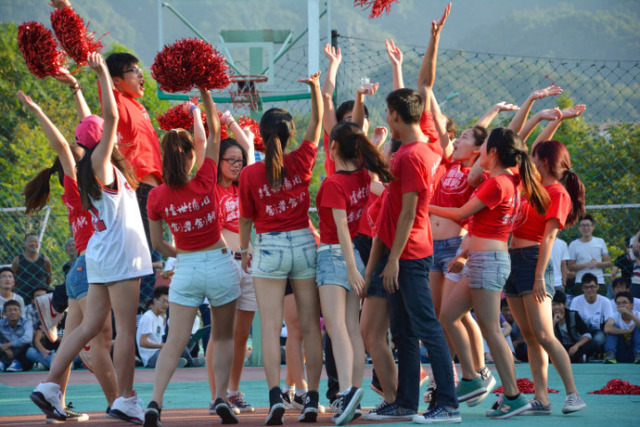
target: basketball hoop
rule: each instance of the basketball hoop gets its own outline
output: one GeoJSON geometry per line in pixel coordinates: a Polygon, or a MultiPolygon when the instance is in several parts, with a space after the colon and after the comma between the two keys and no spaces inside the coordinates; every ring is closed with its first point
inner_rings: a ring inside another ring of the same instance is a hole
{"type": "Polygon", "coordinates": [[[264,75],[236,75],[231,77],[232,84],[235,84],[235,88],[228,89],[234,107],[241,107],[248,104],[249,109],[253,111],[257,109],[260,96],[257,86],[258,83],[263,83],[267,81],[268,77],[264,75]]]}

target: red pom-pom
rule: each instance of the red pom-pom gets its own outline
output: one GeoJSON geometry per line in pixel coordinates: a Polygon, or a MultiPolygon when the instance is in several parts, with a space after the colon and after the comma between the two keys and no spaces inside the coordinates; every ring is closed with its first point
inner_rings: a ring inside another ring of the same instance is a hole
{"type": "Polygon", "coordinates": [[[228,66],[225,58],[209,44],[199,39],[187,38],[176,41],[174,44],[166,46],[157,54],[151,67],[151,72],[153,77],[164,91],[172,93],[177,92],[187,92],[194,88],[213,89],[222,89],[228,86],[230,82],[227,72],[228,66]]]}
{"type": "Polygon", "coordinates": [[[29,71],[38,78],[42,79],[48,76],[54,76],[59,74],[59,70],[64,66],[64,60],[65,56],[63,52],[57,48],[57,44],[51,31],[35,21],[32,21],[21,24],[18,28],[17,39],[19,47],[22,53],[29,71]]]}
{"type": "Polygon", "coordinates": [[[260,134],[259,127],[259,123],[247,116],[243,116],[237,121],[239,126],[243,129],[246,127],[250,128],[251,131],[254,135],[254,149],[261,152],[265,152],[264,142],[260,134]]]}
{"type": "MultiPolygon", "coordinates": [[[[526,394],[534,394],[535,390],[534,383],[530,380],[526,378],[517,378],[517,385],[519,392],[526,394]]],[[[500,386],[494,389],[493,393],[504,393],[503,387],[500,386]]],[[[548,393],[558,393],[556,389],[547,388],[548,393]]]]}
{"type": "Polygon", "coordinates": [[[608,382],[605,387],[599,390],[588,393],[591,394],[599,394],[622,395],[640,395],[640,386],[631,384],[627,381],[625,381],[618,379],[613,379],[608,382]]]}
{"type": "Polygon", "coordinates": [[[354,0],[354,6],[360,6],[365,9],[370,8],[370,12],[369,19],[378,18],[383,12],[388,15],[390,10],[391,4],[399,0],[354,0]]]}
{"type": "Polygon", "coordinates": [[[89,53],[94,52],[101,52],[104,47],[100,39],[94,41],[95,33],[89,31],[82,18],[70,7],[60,8],[51,13],[51,21],[53,29],[62,47],[78,66],[86,66],[89,53]]]}
{"type": "MultiPolygon", "coordinates": [[[[193,115],[185,111],[184,107],[185,103],[179,105],[172,107],[163,114],[157,116],[158,123],[161,129],[168,131],[174,129],[181,128],[193,133],[194,127],[193,115]]],[[[221,139],[229,138],[227,127],[221,123],[221,139]]],[[[203,111],[201,114],[206,136],[210,135],[206,120],[206,116],[203,111]]]]}

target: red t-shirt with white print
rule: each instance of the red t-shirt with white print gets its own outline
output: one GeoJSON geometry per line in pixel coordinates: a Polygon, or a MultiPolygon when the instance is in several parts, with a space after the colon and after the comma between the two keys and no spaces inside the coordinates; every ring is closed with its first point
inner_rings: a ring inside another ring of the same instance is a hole
{"type": "MultiPolygon", "coordinates": [[[[464,205],[469,199],[474,189],[469,184],[467,180],[471,167],[464,167],[459,163],[450,163],[445,173],[440,179],[437,185],[433,196],[430,202],[433,206],[458,208],[464,205]]],[[[466,227],[469,218],[459,221],[455,221],[460,225],[466,227]]]]}
{"type": "Polygon", "coordinates": [[[168,225],[174,237],[176,248],[189,251],[199,250],[214,245],[220,238],[220,225],[217,213],[218,209],[216,195],[217,165],[211,158],[205,158],[204,163],[190,182],[178,189],[172,189],[164,183],[152,189],[148,196],[147,207],[149,219],[155,221],[164,220],[168,225]]]}
{"type": "Polygon", "coordinates": [[[418,192],[418,200],[415,217],[409,237],[401,255],[400,259],[421,259],[433,254],[433,243],[428,212],[428,205],[433,190],[435,174],[441,159],[426,143],[419,141],[402,145],[395,155],[390,168],[394,178],[388,186],[388,193],[379,214],[378,235],[382,241],[388,248],[392,247],[396,232],[397,223],[402,207],[402,198],[405,193],[418,192]]]}
{"type": "Polygon", "coordinates": [[[487,206],[471,216],[470,225],[470,235],[503,241],[507,241],[511,232],[519,204],[519,196],[520,176],[504,173],[494,177],[491,177],[480,184],[470,198],[476,197],[487,206]]]}
{"type": "Polygon", "coordinates": [[[64,193],[61,197],[68,211],[68,221],[71,226],[77,254],[79,254],[86,249],[89,240],[93,234],[94,230],[92,224],[91,213],[83,209],[78,187],[77,182],[65,174],[63,182],[64,193]]]}
{"type": "Polygon", "coordinates": [[[317,147],[311,141],[303,141],[300,147],[290,153],[284,155],[284,165],[286,169],[283,186],[278,191],[274,191],[267,182],[265,162],[261,161],[245,167],[242,171],[239,182],[240,204],[240,215],[244,218],[252,218],[256,229],[257,233],[290,231],[307,228],[309,224],[308,211],[310,204],[309,186],[317,153],[317,147]]]}
{"type": "Polygon", "coordinates": [[[320,239],[323,244],[339,244],[337,229],[333,216],[332,209],[341,209],[346,211],[349,233],[352,240],[357,234],[362,216],[369,197],[369,188],[371,179],[366,168],[350,173],[345,173],[338,171],[323,181],[316,198],[316,204],[319,216],[320,239]]]}
{"type": "Polygon", "coordinates": [[[238,187],[235,183],[226,188],[220,184],[216,184],[216,190],[218,205],[218,216],[221,227],[235,233],[239,233],[239,196],[238,187]]]}
{"type": "Polygon", "coordinates": [[[567,218],[571,210],[572,206],[571,198],[562,183],[557,183],[544,187],[548,194],[551,200],[545,215],[541,215],[531,206],[525,197],[518,211],[517,219],[514,222],[513,236],[516,237],[538,242],[542,241],[546,221],[554,218],[559,221],[560,229],[563,229],[567,218]]]}

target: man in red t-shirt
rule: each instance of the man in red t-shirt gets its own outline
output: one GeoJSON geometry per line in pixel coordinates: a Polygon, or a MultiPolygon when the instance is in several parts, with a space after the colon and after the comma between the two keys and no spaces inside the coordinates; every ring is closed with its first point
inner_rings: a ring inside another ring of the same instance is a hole
{"type": "Polygon", "coordinates": [[[419,339],[427,348],[438,388],[436,407],[443,407],[457,412],[458,404],[454,389],[453,376],[449,352],[441,326],[436,317],[429,288],[429,270],[433,261],[433,246],[428,211],[428,202],[431,196],[436,170],[442,158],[429,145],[429,138],[421,131],[421,117],[424,111],[425,99],[412,89],[398,89],[387,95],[387,113],[386,118],[393,139],[400,139],[402,143],[391,164],[391,171],[395,178],[388,187],[388,194],[381,209],[378,224],[378,234],[375,238],[364,280],[375,282],[370,286],[378,286],[381,280],[387,294],[392,335],[398,351],[398,388],[396,400],[393,404],[393,413],[385,413],[380,419],[417,414],[419,397],[420,363],[419,339]]]}

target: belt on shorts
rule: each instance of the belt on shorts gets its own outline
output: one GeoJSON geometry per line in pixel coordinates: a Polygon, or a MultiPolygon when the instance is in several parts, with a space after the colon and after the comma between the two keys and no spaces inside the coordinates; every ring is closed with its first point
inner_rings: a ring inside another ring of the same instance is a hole
{"type": "Polygon", "coordinates": [[[340,244],[321,244],[321,245],[317,250],[317,252],[321,252],[326,250],[330,250],[335,248],[339,249],[341,248],[340,244]]]}
{"type": "Polygon", "coordinates": [[[242,254],[239,252],[232,252],[233,258],[236,260],[241,260],[242,258],[242,254]]]}

